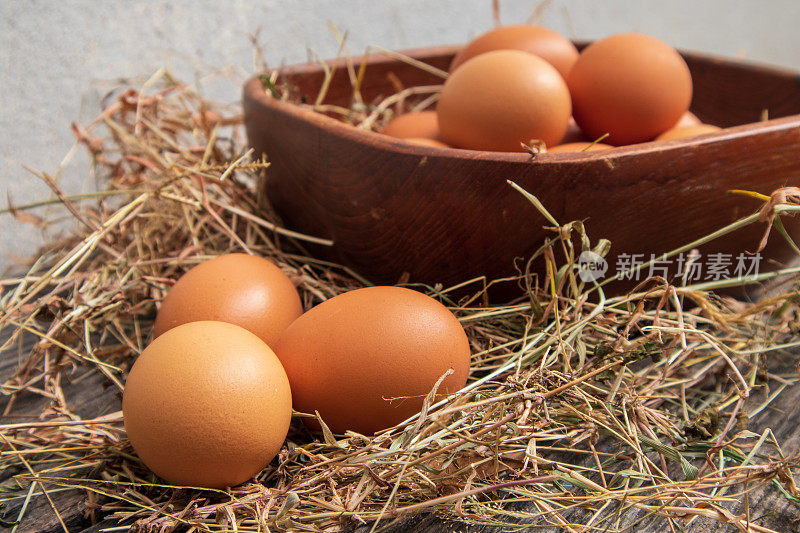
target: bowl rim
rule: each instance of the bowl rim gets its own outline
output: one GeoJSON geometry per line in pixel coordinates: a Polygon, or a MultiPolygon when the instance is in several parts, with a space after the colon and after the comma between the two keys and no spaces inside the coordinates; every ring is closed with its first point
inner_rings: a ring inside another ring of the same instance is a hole
{"type": "MultiPolygon", "coordinates": [[[[244,98],[307,122],[336,134],[358,144],[393,152],[425,156],[435,156],[495,162],[554,164],[575,164],[600,160],[612,161],[634,155],[641,156],[657,152],[676,151],[690,146],[695,147],[726,142],[730,140],[800,127],[800,114],[734,126],[696,136],[669,140],[655,140],[639,143],[612,147],[606,150],[556,153],[542,152],[535,155],[525,152],[509,152],[474,150],[451,147],[439,147],[413,144],[384,134],[355,127],[334,118],[313,110],[310,105],[303,105],[282,101],[268,95],[260,78],[262,74],[255,74],[244,83],[244,98]]],[[[348,64],[366,63],[367,71],[370,64],[398,61],[389,55],[373,53],[364,55],[288,65],[275,70],[280,75],[297,76],[319,71],[324,63],[329,68],[346,68],[348,64]]],[[[800,76],[798,72],[788,69],[751,61],[746,61],[679,49],[679,53],[696,58],[723,62],[778,75],[800,76]]],[[[450,45],[408,49],[397,52],[408,57],[415,58],[456,53],[463,45],[450,45]]],[[[587,41],[575,41],[576,45],[586,45],[587,41]]]]}

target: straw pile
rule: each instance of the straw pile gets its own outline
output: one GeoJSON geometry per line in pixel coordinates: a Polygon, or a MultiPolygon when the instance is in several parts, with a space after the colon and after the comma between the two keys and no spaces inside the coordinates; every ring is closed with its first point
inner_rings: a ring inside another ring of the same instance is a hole
{"type": "MultiPolygon", "coordinates": [[[[553,235],[534,260],[546,262],[549,276],[535,285],[520,279],[520,299],[505,305],[485,306],[480,293],[454,302],[448,288],[415,286],[447,304],[463,323],[473,346],[473,371],[467,388],[440,405],[427,405],[417,417],[375,436],[311,434],[295,422],[282,452],[253,482],[224,492],[165,486],[142,465],[125,438],[119,412],[83,413],[74,400],[80,388],[64,384],[84,378],[117,405],[127,370],[148,341],[157,304],[177,277],[199,262],[225,252],[243,251],[271,258],[297,283],[306,308],[367,282],[345,268],[308,257],[303,248],[308,237],[282,229],[273,216],[256,210],[255,186],[267,163],[246,154],[239,115],[200,98],[190,89],[161,74],[144,91],[128,90],[117,97],[92,124],[72,128],[93,159],[93,170],[105,186],[99,193],[78,199],[65,196],[47,174],[57,199],[80,224],[76,234],[46,247],[25,275],[2,280],[1,319],[5,356],[19,358],[15,374],[2,384],[5,406],[0,433],[1,505],[25,502],[7,523],[23,522],[29,501],[66,490],[85,494],[93,517],[108,517],[139,530],[238,531],[339,531],[378,521],[375,530],[418,513],[434,513],[443,518],[512,529],[519,524],[553,525],[568,531],[619,531],[638,520],[656,516],[675,531],[699,518],[727,523],[742,531],[770,531],[731,509],[748,494],[772,483],[792,502],[800,501],[790,470],[798,457],[785,455],[771,431],[749,432],[748,419],[764,409],[797,377],[768,363],[790,356],[799,322],[795,282],[754,304],[712,295],[713,284],[683,288],[654,277],[626,296],[606,297],[601,288],[577,278],[573,241],[593,248],[580,223],[552,220],[553,235]],[[41,397],[42,411],[27,419],[14,409],[19,400],[41,397]]],[[[762,216],[774,221],[773,238],[781,238],[780,217],[799,209],[785,190],[768,203],[762,216]]],[[[13,213],[24,220],[35,206],[17,206],[13,213]]],[[[756,213],[745,223],[759,223],[756,213]]]]}

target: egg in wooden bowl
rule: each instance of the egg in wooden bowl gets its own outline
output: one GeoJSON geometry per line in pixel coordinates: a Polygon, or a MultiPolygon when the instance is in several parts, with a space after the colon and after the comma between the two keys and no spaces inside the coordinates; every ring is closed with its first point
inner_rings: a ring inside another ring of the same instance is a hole
{"type": "MultiPolygon", "coordinates": [[[[609,239],[613,245],[607,261],[614,266],[620,256],[661,254],[698,239],[762,207],[760,200],[728,193],[732,188],[767,193],[800,180],[800,163],[795,152],[800,132],[800,93],[795,72],[690,52],[680,52],[694,84],[690,110],[700,121],[725,128],[709,135],[661,142],[646,142],[599,151],[537,154],[418,146],[360,129],[315,111],[312,106],[283,101],[268,94],[257,76],[244,85],[245,122],[249,140],[257,154],[267,154],[271,163],[265,177],[262,202],[271,204],[290,228],[334,241],[332,246],[316,246],[313,252],[353,268],[375,283],[392,284],[402,277],[418,282],[451,285],[482,276],[493,280],[518,274],[516,262],[530,256],[552,233],[543,227],[549,224],[521,193],[509,185],[509,179],[538,198],[560,224],[583,219],[591,237],[609,239]],[[768,108],[770,120],[762,121],[763,110],[768,108]]],[[[365,70],[360,89],[364,101],[376,101],[395,92],[395,83],[408,87],[441,85],[459,47],[440,47],[406,51],[404,55],[433,67],[425,69],[380,54],[351,59],[365,70]]],[[[306,64],[281,68],[274,80],[291,84],[306,102],[314,102],[326,74],[319,64],[306,64]]],[[[736,254],[756,250],[765,227],[752,225],[701,246],[700,253],[736,254]]],[[[326,62],[333,70],[324,103],[348,108],[353,94],[344,59],[326,62]]],[[[772,239],[761,256],[780,262],[792,257],[792,250],[779,239],[772,239]]],[[[514,281],[501,297],[520,293],[514,281]]],[[[542,274],[543,263],[533,267],[542,274]]]]}

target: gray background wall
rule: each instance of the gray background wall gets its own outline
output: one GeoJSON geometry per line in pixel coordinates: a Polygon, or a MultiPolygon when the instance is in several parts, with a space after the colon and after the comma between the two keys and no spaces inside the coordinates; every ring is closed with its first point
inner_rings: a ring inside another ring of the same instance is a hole
{"type": "MultiPolygon", "coordinates": [[[[200,82],[201,90],[218,101],[235,102],[239,96],[238,80],[253,70],[252,46],[247,35],[259,30],[267,59],[274,65],[306,60],[308,47],[324,58],[335,54],[337,45],[327,23],[349,32],[349,49],[355,55],[371,43],[394,49],[461,42],[493,26],[491,0],[320,0],[316,1],[262,0],[153,0],[149,1],[97,0],[0,0],[0,206],[9,194],[17,205],[48,197],[50,191],[20,165],[25,164],[42,171],[54,172],[72,145],[69,123],[74,120],[89,122],[98,112],[102,95],[122,80],[142,81],[161,67],[167,67],[184,81],[205,80],[205,76],[228,67],[225,74],[200,82]]],[[[800,70],[800,3],[796,0],[745,1],[717,0],[672,1],[588,0],[500,0],[502,23],[524,23],[538,7],[541,15],[536,21],[572,37],[591,39],[622,31],[641,31],[658,37],[675,46],[779,64],[800,70]]],[[[0,269],[33,252],[49,233],[17,223],[8,215],[0,215],[0,269]]],[[[66,192],[84,192],[94,188],[80,154],[66,166],[59,179],[66,192]]]]}

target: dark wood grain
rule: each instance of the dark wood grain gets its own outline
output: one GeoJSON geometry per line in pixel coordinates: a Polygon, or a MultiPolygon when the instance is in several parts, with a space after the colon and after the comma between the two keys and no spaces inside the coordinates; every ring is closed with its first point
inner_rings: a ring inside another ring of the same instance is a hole
{"type": "MultiPolygon", "coordinates": [[[[376,283],[393,283],[406,272],[414,282],[453,284],[482,275],[494,280],[514,273],[514,259],[527,258],[544,241],[546,220],[505,180],[513,180],[538,197],[560,223],[585,219],[590,236],[612,240],[611,265],[619,254],[659,254],[686,244],[760,208],[759,201],[727,193],[733,188],[769,193],[779,187],[799,184],[800,96],[796,73],[684,53],[695,79],[694,111],[705,120],[727,126],[756,120],[764,108],[774,120],[737,126],[697,138],[645,143],[599,152],[539,155],[532,161],[527,154],[471,151],[417,146],[382,135],[358,129],[304,107],[269,97],[257,77],[244,86],[245,123],[251,145],[271,160],[264,186],[264,205],[270,202],[291,228],[335,241],[333,247],[313,250],[354,268],[376,283]]],[[[442,83],[439,77],[386,57],[368,57],[361,95],[370,103],[395,91],[389,75],[406,86],[442,83]]],[[[757,224],[704,246],[700,252],[735,254],[756,249],[764,227],[757,224]]],[[[312,102],[323,78],[319,64],[284,68],[281,75],[312,102]]],[[[326,102],[349,106],[350,83],[342,61],[329,63],[335,68],[326,102]]],[[[413,56],[440,68],[448,66],[454,47],[408,52],[413,56]]],[[[782,263],[792,252],[776,238],[762,254],[782,263]]]]}

